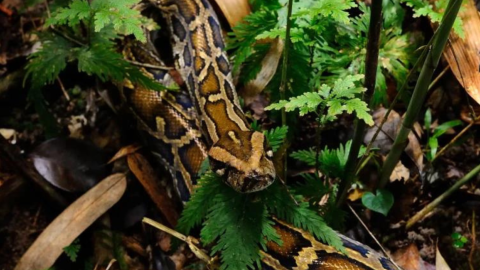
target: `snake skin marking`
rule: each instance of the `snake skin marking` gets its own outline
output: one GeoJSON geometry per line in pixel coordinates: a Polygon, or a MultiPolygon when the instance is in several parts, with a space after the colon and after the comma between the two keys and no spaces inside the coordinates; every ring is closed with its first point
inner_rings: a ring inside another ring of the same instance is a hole
{"type": "Polygon", "coordinates": [[[186,82],[192,100],[200,117],[202,130],[210,146],[208,153],[210,163],[213,170],[223,172],[225,182],[240,192],[252,192],[264,189],[274,181],[276,175],[271,156],[266,154],[264,135],[251,129],[240,106],[238,97],[234,89],[229,64],[224,49],[224,43],[218,19],[208,1],[194,0],[159,0],[154,2],[166,19],[172,40],[174,56],[177,68],[186,82]]]}

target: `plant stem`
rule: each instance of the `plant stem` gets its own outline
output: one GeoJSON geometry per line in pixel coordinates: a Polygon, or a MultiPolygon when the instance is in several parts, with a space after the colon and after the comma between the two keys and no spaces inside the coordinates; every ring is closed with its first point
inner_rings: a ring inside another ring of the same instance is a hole
{"type": "MultiPolygon", "coordinates": [[[[280,94],[280,100],[285,100],[285,94],[287,86],[287,72],[288,66],[289,50],[291,46],[290,40],[291,20],[292,10],[293,4],[293,0],[288,0],[287,13],[286,33],[285,38],[282,64],[281,77],[280,90],[279,88],[280,94]]],[[[280,177],[286,182],[286,177],[287,159],[285,154],[283,161],[284,164],[282,174],[280,177]]],[[[286,115],[285,108],[282,108],[281,113],[281,118],[283,127],[286,125],[286,115]]]]}
{"type": "MultiPolygon", "coordinates": [[[[371,7],[370,22],[369,27],[366,58],[365,65],[365,80],[364,85],[367,89],[364,95],[363,100],[369,104],[375,90],[378,60],[379,50],[380,32],[383,24],[382,11],[382,4],[383,0],[373,0],[371,7]]],[[[362,143],[366,126],[364,121],[357,120],[353,139],[345,169],[345,176],[343,180],[340,184],[340,195],[336,205],[341,205],[347,196],[347,192],[354,177],[358,154],[362,143]]]]}
{"type": "Polygon", "coordinates": [[[388,183],[390,176],[402,153],[408,141],[408,135],[412,129],[414,123],[422,106],[432,78],[433,74],[441,56],[446,43],[448,40],[450,31],[455,20],[462,2],[462,0],[450,0],[445,14],[434,38],[431,46],[427,55],[416,85],[403,122],[400,130],[390,151],[384,164],[380,178],[379,187],[382,188],[388,183]]]}
{"type": "Polygon", "coordinates": [[[477,165],[476,167],[442,194],[429,204],[407,221],[406,228],[407,229],[408,229],[418,221],[430,212],[435,208],[445,199],[449,196],[455,191],[465,184],[480,172],[480,165],[477,165]]]}

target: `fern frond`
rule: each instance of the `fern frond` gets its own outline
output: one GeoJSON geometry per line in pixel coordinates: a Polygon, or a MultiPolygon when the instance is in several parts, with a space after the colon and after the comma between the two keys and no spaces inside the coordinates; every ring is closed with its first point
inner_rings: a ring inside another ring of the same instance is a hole
{"type": "Polygon", "coordinates": [[[268,141],[273,152],[276,152],[283,142],[288,132],[288,126],[282,126],[274,129],[272,129],[268,131],[264,131],[264,135],[266,136],[267,140],[268,141]]]}

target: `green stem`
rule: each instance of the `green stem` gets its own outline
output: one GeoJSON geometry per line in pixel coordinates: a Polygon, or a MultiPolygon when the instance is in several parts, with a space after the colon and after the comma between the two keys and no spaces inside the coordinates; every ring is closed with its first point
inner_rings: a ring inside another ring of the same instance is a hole
{"type": "MultiPolygon", "coordinates": [[[[380,33],[383,21],[382,14],[382,4],[383,0],[373,0],[372,2],[369,28],[365,66],[365,80],[364,84],[367,90],[364,95],[363,100],[369,104],[375,90],[378,61],[380,37],[380,33]]],[[[357,163],[357,159],[360,148],[362,144],[366,125],[364,121],[357,120],[353,139],[345,169],[345,177],[340,184],[340,195],[336,205],[342,204],[347,196],[347,192],[353,179],[355,176],[355,170],[357,163]]]]}
{"type": "Polygon", "coordinates": [[[441,56],[446,43],[448,40],[450,31],[455,20],[462,2],[462,0],[450,0],[445,14],[434,38],[431,46],[427,55],[416,85],[403,122],[400,130],[390,151],[384,164],[380,178],[379,187],[383,188],[389,181],[390,176],[398,161],[408,141],[408,135],[410,132],[422,106],[428,90],[433,74],[441,56]]]}
{"type": "Polygon", "coordinates": [[[430,212],[435,208],[444,200],[449,196],[455,191],[459,189],[461,186],[465,184],[480,172],[480,165],[477,165],[476,167],[446,191],[425,207],[411,218],[408,221],[406,225],[406,229],[408,229],[418,221],[430,212]]]}
{"type": "MultiPolygon", "coordinates": [[[[289,0],[287,8],[287,16],[286,33],[285,38],[282,64],[281,77],[280,90],[279,88],[280,94],[280,100],[286,100],[285,94],[287,86],[287,72],[288,66],[289,50],[291,46],[290,40],[291,20],[292,10],[293,4],[293,0],[289,0]]],[[[287,159],[285,154],[283,162],[284,163],[283,170],[281,178],[286,182],[286,177],[287,159]]],[[[282,108],[281,113],[282,126],[286,126],[286,115],[285,108],[282,108]]]]}

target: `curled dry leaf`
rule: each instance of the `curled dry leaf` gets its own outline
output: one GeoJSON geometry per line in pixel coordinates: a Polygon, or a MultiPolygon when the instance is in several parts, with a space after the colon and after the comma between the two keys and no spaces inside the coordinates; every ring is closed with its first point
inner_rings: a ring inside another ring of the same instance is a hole
{"type": "MultiPolygon", "coordinates": [[[[401,127],[402,117],[396,112],[392,110],[373,144],[373,147],[380,149],[380,153],[385,154],[389,152],[398,133],[401,127]]],[[[412,131],[408,136],[409,141],[405,151],[415,164],[420,171],[423,169],[423,152],[417,138],[412,131]]],[[[387,111],[385,108],[378,108],[373,114],[375,125],[369,128],[364,138],[364,143],[368,144],[372,139],[379,126],[380,126],[387,111]]],[[[417,123],[414,127],[417,134],[421,134],[421,129],[417,123]]]]}
{"type": "Polygon", "coordinates": [[[480,74],[479,70],[480,62],[480,56],[479,52],[480,46],[480,17],[476,8],[473,0],[465,1],[465,6],[459,14],[463,22],[463,29],[465,33],[465,38],[462,39],[452,32],[450,33],[449,42],[449,46],[446,46],[443,54],[450,66],[455,76],[459,82],[476,102],[480,104],[480,74]]]}
{"type": "Polygon", "coordinates": [[[177,223],[179,217],[171,200],[168,196],[166,190],[160,188],[158,184],[158,178],[154,170],[149,163],[141,154],[137,153],[132,154],[127,156],[128,165],[130,169],[142,185],[150,197],[157,207],[162,213],[168,222],[172,227],[175,227],[177,223]]]}
{"type": "Polygon", "coordinates": [[[85,230],[96,220],[116,203],[121,198],[125,191],[126,187],[126,180],[124,174],[114,174],[101,181],[101,182],[79,198],[58,216],[40,235],[19,261],[14,270],[41,269],[46,269],[52,266],[63,251],[64,247],[69,245],[85,230]]]}
{"type": "Polygon", "coordinates": [[[244,88],[242,95],[244,98],[246,106],[247,105],[251,104],[257,95],[261,93],[272,79],[276,72],[283,52],[284,46],[284,40],[277,38],[272,41],[271,46],[269,50],[263,59],[261,63],[261,67],[260,71],[255,78],[247,83],[244,88]]]}
{"type": "Polygon", "coordinates": [[[31,156],[35,167],[40,174],[49,182],[53,185],[66,191],[73,192],[83,192],[89,189],[96,184],[102,179],[108,175],[107,157],[103,150],[88,142],[70,138],[55,138],[42,143],[32,152],[31,156]]]}
{"type": "Polygon", "coordinates": [[[216,3],[221,10],[223,14],[227,20],[230,26],[233,27],[243,20],[244,17],[251,13],[250,6],[248,0],[215,0],[216,3]]]}

